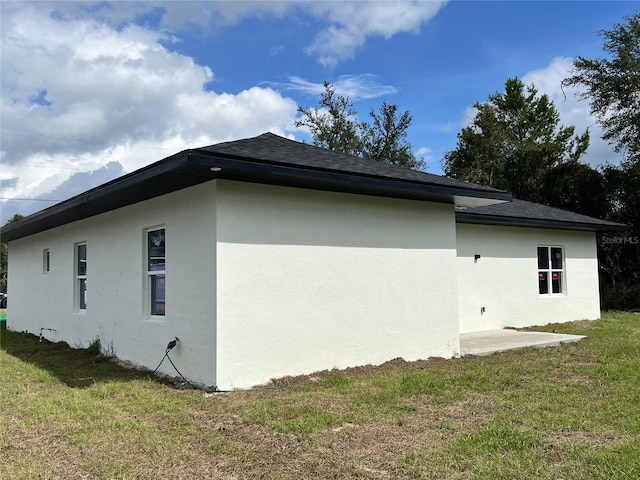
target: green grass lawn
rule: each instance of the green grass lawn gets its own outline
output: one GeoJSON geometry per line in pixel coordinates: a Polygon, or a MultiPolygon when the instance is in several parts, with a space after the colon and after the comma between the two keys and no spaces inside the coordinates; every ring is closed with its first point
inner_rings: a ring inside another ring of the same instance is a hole
{"type": "Polygon", "coordinates": [[[71,350],[60,344],[39,343],[37,337],[1,330],[0,362],[0,479],[94,479],[221,478],[300,479],[306,478],[413,479],[640,479],[640,314],[605,313],[600,321],[546,326],[540,330],[588,335],[584,341],[546,349],[527,349],[488,356],[409,363],[394,361],[379,367],[319,373],[306,381],[280,382],[283,387],[222,394],[176,389],[137,371],[123,369],[84,350],[71,350]]]}

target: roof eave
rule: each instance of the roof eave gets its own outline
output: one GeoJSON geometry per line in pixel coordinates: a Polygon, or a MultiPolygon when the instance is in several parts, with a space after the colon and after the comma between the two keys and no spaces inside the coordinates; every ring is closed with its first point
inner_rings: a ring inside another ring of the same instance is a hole
{"type": "Polygon", "coordinates": [[[444,186],[379,176],[343,172],[334,170],[295,166],[273,162],[255,161],[246,158],[226,156],[199,151],[189,151],[189,164],[222,169],[217,178],[226,179],[234,175],[225,175],[225,171],[243,172],[251,182],[303,188],[397,198],[411,199],[454,204],[458,206],[486,206],[511,201],[513,195],[504,191],[444,186]]]}
{"type": "Polygon", "coordinates": [[[437,185],[382,176],[376,176],[263,161],[204,152],[191,149],[183,151],[116,179],[1,228],[0,239],[5,242],[14,240],[169,193],[214,179],[224,179],[302,188],[452,204],[459,206],[484,206],[511,201],[512,197],[509,192],[437,185]]]}
{"type": "Polygon", "coordinates": [[[187,151],[183,151],[101,185],[14,222],[0,227],[0,241],[6,242],[21,238],[84,218],[89,217],[135,203],[130,201],[130,197],[120,196],[120,193],[144,182],[148,182],[162,174],[171,172],[188,161],[187,151]],[[107,208],[90,208],[109,196],[115,201],[107,208]]]}
{"type": "Polygon", "coordinates": [[[545,219],[538,219],[514,217],[509,217],[493,215],[485,215],[456,212],[456,223],[505,226],[570,230],[601,232],[620,232],[629,229],[626,225],[613,223],[607,224],[580,222],[574,222],[545,219]]]}

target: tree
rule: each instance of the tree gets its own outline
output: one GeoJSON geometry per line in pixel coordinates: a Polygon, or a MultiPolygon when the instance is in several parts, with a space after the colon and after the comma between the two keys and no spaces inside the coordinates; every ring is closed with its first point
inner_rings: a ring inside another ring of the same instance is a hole
{"type": "Polygon", "coordinates": [[[604,38],[603,50],[609,54],[611,58],[587,59],[579,55],[574,61],[572,75],[563,81],[563,86],[580,86],[586,89],[577,96],[589,100],[591,112],[603,128],[604,133],[603,138],[613,144],[616,151],[625,153],[628,157],[636,162],[640,161],[640,12],[626,17],[628,24],[616,24],[612,29],[599,32],[604,38]]]}
{"type": "Polygon", "coordinates": [[[321,94],[320,107],[298,107],[298,111],[302,116],[301,120],[296,120],[295,125],[309,127],[313,140],[313,144],[320,147],[352,155],[357,155],[363,150],[359,133],[360,125],[357,120],[357,114],[353,107],[353,102],[349,98],[337,94],[334,86],[325,80],[324,85],[325,91],[321,94]]]}
{"type": "Polygon", "coordinates": [[[589,140],[588,131],[579,136],[574,136],[575,128],[561,126],[558,111],[547,95],[540,95],[533,85],[525,86],[519,78],[511,78],[506,81],[505,92],[491,95],[486,103],[475,103],[476,114],[470,126],[463,128],[459,135],[456,149],[447,153],[443,160],[443,169],[447,176],[510,191],[518,198],[548,204],[548,198],[543,189],[543,185],[551,170],[570,163],[577,164],[588,148],[589,140]]]}
{"type": "Polygon", "coordinates": [[[578,162],[567,162],[550,169],[544,177],[541,186],[548,205],[570,211],[598,218],[605,218],[609,212],[609,207],[604,177],[602,173],[586,164],[578,162]]]}
{"type": "Polygon", "coordinates": [[[607,219],[626,224],[629,228],[625,233],[614,236],[605,234],[599,236],[599,262],[601,270],[604,274],[599,278],[603,290],[602,301],[603,308],[627,309],[640,308],[640,194],[640,162],[625,161],[621,166],[607,165],[603,170],[603,175],[609,210],[607,219]]]}
{"type": "MultiPolygon", "coordinates": [[[[0,243],[0,292],[7,292],[8,252],[8,245],[5,243],[0,243]]],[[[16,222],[24,218],[22,214],[16,214],[6,222],[6,225],[16,222]]]]}
{"type": "Polygon", "coordinates": [[[575,86],[585,88],[577,96],[589,101],[591,113],[603,128],[603,138],[613,145],[616,151],[624,154],[624,158],[620,165],[608,165],[602,170],[609,209],[608,219],[626,224],[628,228],[624,235],[613,237],[599,234],[599,261],[601,268],[602,304],[604,308],[616,308],[627,309],[640,307],[640,194],[640,104],[640,12],[625,17],[626,23],[616,24],[612,29],[599,32],[604,39],[603,49],[609,58],[587,59],[581,56],[574,60],[572,75],[563,81],[563,86],[575,86]]]}
{"type": "Polygon", "coordinates": [[[397,106],[383,102],[379,115],[372,109],[369,113],[373,120],[373,125],[362,124],[362,156],[391,164],[400,165],[415,169],[424,168],[424,162],[416,159],[411,146],[406,139],[407,133],[412,121],[411,115],[406,111],[399,116],[397,106]]]}
{"type": "Polygon", "coordinates": [[[411,145],[407,140],[407,132],[413,120],[409,112],[399,113],[398,107],[383,102],[379,114],[371,109],[372,124],[359,121],[350,98],[337,94],[334,86],[325,81],[318,107],[299,107],[300,119],[295,121],[295,125],[308,127],[313,138],[314,145],[347,154],[360,156],[385,163],[420,170],[425,169],[426,165],[423,159],[416,158],[412,151],[411,145]]]}

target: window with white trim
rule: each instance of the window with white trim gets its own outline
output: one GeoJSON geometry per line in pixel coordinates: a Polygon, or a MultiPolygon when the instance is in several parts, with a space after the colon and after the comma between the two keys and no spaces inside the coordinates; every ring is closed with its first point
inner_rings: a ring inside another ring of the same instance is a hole
{"type": "Polygon", "coordinates": [[[537,246],[538,266],[538,273],[539,295],[546,295],[563,294],[565,290],[564,281],[565,281],[564,268],[564,256],[563,247],[557,246],[537,246]]]}
{"type": "Polygon", "coordinates": [[[43,273],[46,273],[45,274],[50,272],[50,249],[44,249],[43,252],[43,273]]]}
{"type": "Polygon", "coordinates": [[[157,228],[155,229],[147,230],[147,287],[149,298],[149,314],[153,316],[165,316],[165,295],[166,273],[165,248],[165,228],[157,228]]]}
{"type": "Polygon", "coordinates": [[[85,311],[87,306],[87,244],[85,243],[75,245],[75,307],[76,311],[85,311]]]}

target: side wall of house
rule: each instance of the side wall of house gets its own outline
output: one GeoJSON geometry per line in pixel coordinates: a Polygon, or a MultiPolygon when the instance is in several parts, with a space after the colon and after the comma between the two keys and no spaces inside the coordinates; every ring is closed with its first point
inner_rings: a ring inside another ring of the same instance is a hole
{"type": "Polygon", "coordinates": [[[219,181],[217,221],[218,311],[218,386],[223,389],[244,387],[263,383],[280,376],[306,374],[319,370],[381,363],[399,357],[412,361],[432,356],[451,357],[459,352],[454,208],[450,205],[223,181],[219,181]]]}
{"type": "Polygon", "coordinates": [[[459,293],[460,329],[462,333],[502,328],[506,326],[521,327],[585,319],[593,320],[600,317],[597,256],[595,234],[591,232],[463,224],[457,224],[458,285],[459,293]],[[559,246],[564,248],[564,292],[559,295],[540,295],[538,285],[537,246],[559,246]]]}
{"type": "MultiPolygon", "coordinates": [[[[66,225],[12,242],[9,246],[9,304],[8,328],[18,331],[27,331],[54,341],[64,341],[75,347],[86,347],[98,337],[104,349],[113,351],[118,357],[153,369],[163,357],[167,343],[175,337],[180,339],[170,356],[182,373],[191,380],[215,385],[215,181],[197,186],[66,225]],[[166,316],[150,318],[146,266],[146,229],[160,226],[166,229],[166,316]],[[75,245],[85,242],[87,246],[87,308],[78,313],[75,289],[75,245]],[[43,249],[50,251],[50,272],[43,272],[43,249]]],[[[172,375],[177,375],[167,360],[159,370],[172,375]]]]}

